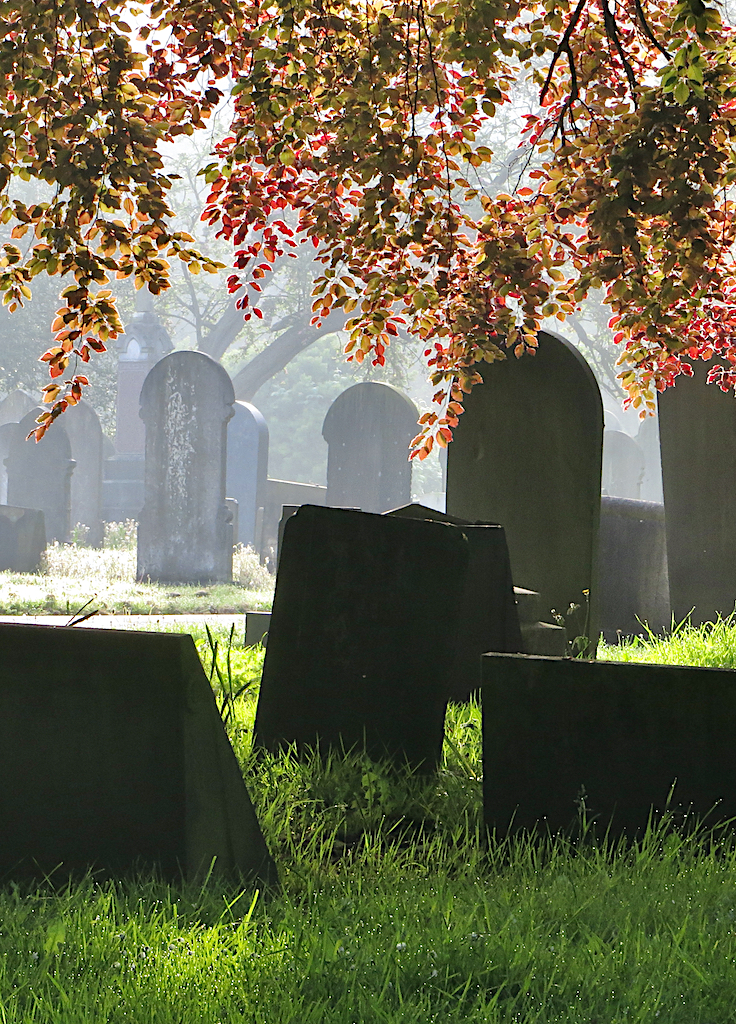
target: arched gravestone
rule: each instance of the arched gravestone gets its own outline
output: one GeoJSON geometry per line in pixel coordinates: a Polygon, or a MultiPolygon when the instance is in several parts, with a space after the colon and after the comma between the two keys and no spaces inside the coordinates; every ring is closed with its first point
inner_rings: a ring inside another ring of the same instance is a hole
{"type": "Polygon", "coordinates": [[[206,583],[232,580],[232,528],[225,498],[227,425],[235,398],[231,380],[222,366],[202,352],[176,351],[165,357],[151,370],[142,387],[140,415],[146,426],[145,499],[138,526],[138,578],[174,582],[206,583]]]}
{"type": "Polygon", "coordinates": [[[642,484],[645,472],[645,456],[637,442],[622,430],[605,429],[603,437],[602,481],[602,493],[608,496],[640,500],[642,484]]]}
{"type": "Polygon", "coordinates": [[[268,472],[269,434],[265,419],[256,407],[246,402],[236,401],[233,408],[234,414],[227,427],[227,462],[226,485],[227,495],[238,501],[238,534],[233,540],[256,547],[256,517],[258,508],[264,508],[266,503],[266,483],[268,472]]]}
{"type": "Polygon", "coordinates": [[[662,476],[665,508],[670,595],[673,614],[679,622],[693,610],[692,621],[699,624],[733,612],[736,600],[736,402],[733,395],[705,382],[710,364],[695,361],[693,378],[679,377],[675,386],[658,396],[662,476]]]}
{"type": "Polygon", "coordinates": [[[476,366],[485,381],[469,394],[448,452],[447,513],[474,521],[497,522],[505,528],[515,585],[540,592],[540,618],[549,619],[551,608],[565,616],[570,604],[581,605],[577,616],[567,618],[568,633],[597,638],[598,623],[596,575],[600,507],[603,412],[600,392],[592,371],[580,353],[568,341],[547,332],[540,332],[537,354],[476,366]]]}
{"type": "Polygon", "coordinates": [[[16,389],[5,397],[0,403],[0,425],[12,422],[18,423],[26,414],[35,409],[37,404],[31,396],[26,392],[20,389],[16,389]]]}
{"type": "Polygon", "coordinates": [[[38,444],[33,437],[27,440],[27,435],[37,427],[36,419],[39,409],[34,409],[23,417],[11,442],[6,464],[7,470],[7,504],[15,506],[40,510],[44,513],[47,541],[67,542],[70,534],[71,480],[75,464],[71,457],[71,445],[63,422],[56,421],[38,444]]]}
{"type": "Polygon", "coordinates": [[[76,463],[71,485],[71,525],[84,524],[90,530],[85,542],[93,546],[101,546],[104,538],[102,515],[103,435],[97,412],[87,403],[83,402],[65,412],[64,425],[70,440],[72,457],[76,463]]]}
{"type": "Polygon", "coordinates": [[[363,382],[350,387],[333,402],[325,417],[322,433],[329,447],[327,473],[326,505],[359,508],[364,511],[381,513],[409,503],[411,499],[411,465],[409,461],[409,444],[417,432],[418,411],[414,403],[391,385],[375,382],[363,382]]]}

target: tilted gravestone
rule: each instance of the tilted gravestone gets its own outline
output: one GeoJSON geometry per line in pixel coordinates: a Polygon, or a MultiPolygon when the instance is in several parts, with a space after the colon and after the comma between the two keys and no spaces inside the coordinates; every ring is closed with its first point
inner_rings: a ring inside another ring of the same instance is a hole
{"type": "Polygon", "coordinates": [[[32,573],[38,569],[41,557],[46,547],[46,539],[43,511],[21,508],[0,504],[0,571],[32,573]]]}
{"type": "Polygon", "coordinates": [[[70,439],[72,459],[76,462],[71,484],[71,522],[73,527],[83,523],[89,531],[85,542],[93,546],[101,546],[104,538],[102,514],[103,434],[99,419],[94,409],[85,401],[67,411],[64,418],[64,426],[70,439]]]}
{"type": "Polygon", "coordinates": [[[658,396],[662,476],[666,517],[667,549],[672,610],[678,623],[693,610],[692,622],[698,624],[730,614],[736,605],[736,405],[733,395],[705,382],[710,364],[695,361],[693,378],[679,377],[675,386],[658,396]]]}
{"type": "Polygon", "coordinates": [[[174,582],[206,583],[232,580],[232,520],[225,501],[227,425],[235,398],[231,380],[222,366],[201,352],[176,351],[160,360],[146,378],[141,393],[141,416],[146,425],[145,488],[138,529],[138,578],[174,582]]]}
{"type": "Polygon", "coordinates": [[[410,520],[341,509],[302,506],[286,523],[254,730],[254,743],[272,752],[294,743],[301,753],[309,748],[365,749],[370,757],[387,757],[428,772],[437,766],[442,748],[447,679],[451,673],[460,608],[451,602],[441,603],[438,615],[438,587],[451,581],[463,589],[469,556],[468,540],[459,530],[440,523],[410,520]]]}
{"type": "Polygon", "coordinates": [[[245,785],[191,637],[182,635],[0,624],[0,832],[0,877],[4,880],[42,875],[56,878],[93,868],[113,875],[157,867],[166,878],[204,878],[213,866],[215,874],[270,883],[276,881],[274,865],[266,849],[245,785]]]}
{"type": "Polygon", "coordinates": [[[233,408],[234,414],[227,427],[227,458],[226,493],[238,502],[238,531],[234,541],[255,547],[260,540],[256,535],[257,508],[264,508],[266,503],[266,485],[268,469],[269,434],[265,419],[256,407],[246,402],[236,401],[233,408]]]}
{"type": "Polygon", "coordinates": [[[33,409],[20,421],[19,428],[12,440],[6,461],[7,473],[7,504],[21,507],[41,510],[44,514],[47,541],[68,542],[70,533],[71,479],[75,464],[71,457],[71,445],[62,420],[54,422],[40,443],[27,436],[37,427],[36,419],[39,410],[33,409]]]}
{"type": "Polygon", "coordinates": [[[17,389],[5,397],[0,403],[0,425],[13,422],[18,423],[28,413],[37,407],[37,403],[27,392],[17,389]]]}
{"type": "Polygon", "coordinates": [[[603,437],[602,478],[602,493],[607,496],[640,500],[646,466],[644,454],[637,442],[623,431],[605,429],[603,437]]]}
{"type": "Polygon", "coordinates": [[[599,549],[600,624],[603,635],[607,643],[616,643],[621,636],[647,635],[647,629],[659,634],[671,626],[671,618],[667,562],[664,505],[655,503],[607,496],[602,498],[599,549]]]}
{"type": "Polygon", "coordinates": [[[540,593],[540,618],[549,620],[552,609],[565,616],[570,605],[579,605],[577,613],[567,617],[568,635],[585,635],[591,639],[593,651],[598,627],[596,572],[600,508],[603,411],[599,387],[587,363],[570,343],[546,332],[540,332],[537,354],[476,366],[484,380],[468,396],[448,453],[447,512],[469,520],[501,523],[505,530],[515,584],[540,593]]]}
{"type": "Polygon", "coordinates": [[[671,793],[670,809],[681,822],[682,816],[724,822],[736,816],[736,672],[718,669],[545,658],[510,654],[490,654],[483,657],[483,763],[485,824],[501,836],[511,831],[533,829],[556,832],[582,826],[582,813],[598,835],[643,834],[652,814],[664,811],[671,793]]]}
{"type": "Polygon", "coordinates": [[[418,411],[414,403],[395,388],[385,383],[364,382],[350,387],[333,402],[325,417],[322,433],[328,445],[327,486],[326,505],[358,508],[368,512],[381,513],[411,502],[411,465],[409,461],[409,444],[418,431],[418,411]]]}
{"type": "Polygon", "coordinates": [[[503,528],[493,524],[473,524],[417,504],[412,504],[390,512],[391,516],[447,523],[467,536],[469,544],[469,564],[463,588],[450,581],[452,600],[458,603],[459,614],[455,638],[456,648],[447,685],[447,699],[454,701],[465,701],[480,688],[480,655],[489,651],[518,652],[523,649],[507,547],[503,528]]]}

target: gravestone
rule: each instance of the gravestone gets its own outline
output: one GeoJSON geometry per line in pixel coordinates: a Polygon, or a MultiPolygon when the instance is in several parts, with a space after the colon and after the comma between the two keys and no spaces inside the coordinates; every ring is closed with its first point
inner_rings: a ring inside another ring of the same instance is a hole
{"type": "Polygon", "coordinates": [[[667,549],[671,603],[675,619],[679,622],[693,610],[692,623],[699,624],[731,613],[736,603],[736,416],[736,404],[732,393],[724,393],[715,385],[705,384],[710,365],[697,360],[693,365],[694,377],[679,377],[675,386],[658,396],[662,476],[666,514],[667,549]]]}
{"type": "Polygon", "coordinates": [[[7,468],[6,461],[9,455],[12,444],[15,438],[20,432],[20,427],[18,422],[9,421],[0,425],[0,504],[7,503],[7,468]]]}
{"type": "Polygon", "coordinates": [[[609,496],[633,499],[639,499],[645,472],[645,460],[644,455],[637,442],[623,431],[605,429],[603,436],[602,477],[602,494],[609,496]]]}
{"type": "Polygon", "coordinates": [[[438,615],[438,587],[443,581],[463,590],[470,548],[463,532],[441,523],[411,520],[340,509],[303,506],[286,522],[254,730],[254,744],[274,752],[293,743],[301,754],[311,748],[364,749],[373,758],[385,757],[427,772],[437,767],[442,749],[447,680],[451,672],[460,610],[457,604],[443,602],[438,615]]]}
{"type": "Polygon", "coordinates": [[[145,449],[145,428],[139,416],[140,394],[146,377],[155,364],[172,349],[171,338],[154,311],[153,298],[145,287],[136,292],[135,314],[123,333],[118,338],[116,344],[118,355],[117,380],[115,449],[118,455],[143,456],[145,449]]]}
{"type": "Polygon", "coordinates": [[[43,511],[21,508],[0,504],[0,571],[34,573],[38,569],[41,557],[46,547],[46,539],[43,511]]]}
{"type": "Polygon", "coordinates": [[[622,498],[602,497],[599,554],[599,574],[601,630],[607,643],[616,643],[621,636],[648,635],[644,623],[655,633],[661,633],[671,626],[664,505],[622,498]]]}
{"type": "Polygon", "coordinates": [[[330,506],[359,508],[368,512],[381,513],[411,502],[411,464],[409,460],[409,444],[418,431],[418,411],[414,403],[395,388],[387,384],[374,382],[363,382],[350,387],[333,402],[325,417],[322,433],[328,445],[327,488],[326,504],[330,506]]]}
{"type": "Polygon", "coordinates": [[[0,425],[13,422],[18,423],[28,413],[37,407],[37,402],[26,392],[20,389],[16,389],[4,398],[0,403],[0,425]]]}
{"type": "Polygon", "coordinates": [[[489,654],[483,657],[483,745],[484,813],[486,827],[501,836],[516,830],[565,831],[575,827],[582,806],[597,835],[643,834],[652,814],[664,811],[670,792],[674,791],[670,808],[681,822],[683,814],[724,822],[736,816],[736,672],[718,669],[545,658],[508,654],[489,654]]]}
{"type": "Polygon", "coordinates": [[[636,436],[636,439],[644,455],[645,463],[645,470],[641,490],[641,496],[642,500],[663,504],[663,494],[661,460],[659,434],[659,424],[657,416],[648,416],[642,421],[636,436]]]}
{"type": "Polygon", "coordinates": [[[36,419],[39,410],[35,409],[24,416],[11,442],[6,464],[7,470],[7,504],[25,508],[41,510],[44,514],[47,541],[68,542],[70,534],[71,479],[75,464],[71,457],[70,441],[62,421],[57,420],[49,429],[41,441],[37,443],[33,437],[26,439],[28,434],[37,427],[36,419]]]}
{"type": "Polygon", "coordinates": [[[214,866],[214,874],[269,883],[276,881],[274,865],[266,849],[245,785],[191,637],[184,635],[0,624],[0,831],[0,875],[4,880],[49,875],[55,879],[93,869],[113,876],[156,867],[168,879],[203,879],[214,866]]]}
{"type": "Polygon", "coordinates": [[[547,332],[540,332],[537,354],[474,366],[485,380],[468,395],[448,455],[447,512],[469,520],[501,523],[505,530],[515,584],[540,593],[540,618],[549,620],[552,608],[567,618],[568,636],[584,635],[591,638],[593,652],[598,626],[596,575],[600,507],[603,418],[601,395],[593,373],[579,352],[565,340],[547,332]],[[566,615],[571,604],[580,606],[574,615],[566,615]]]}
{"type": "Polygon", "coordinates": [[[280,524],[283,518],[283,509],[288,506],[298,507],[304,504],[325,506],[327,489],[320,485],[268,478],[266,482],[265,495],[265,503],[260,520],[260,527],[257,531],[258,549],[263,563],[271,566],[273,572],[277,563],[280,524]]]}
{"type": "Polygon", "coordinates": [[[234,413],[227,427],[227,456],[226,493],[238,502],[238,530],[234,541],[256,548],[260,538],[256,539],[256,520],[258,508],[265,508],[269,441],[268,426],[259,410],[247,402],[237,401],[233,405],[234,413]]]}
{"type": "Polygon", "coordinates": [[[232,580],[232,527],[225,499],[227,424],[231,416],[234,394],[231,380],[223,367],[204,353],[178,350],[161,359],[148,375],[141,392],[141,416],[146,425],[145,500],[138,526],[138,578],[161,581],[200,584],[232,580]]]}
{"type": "Polygon", "coordinates": [[[81,523],[88,527],[89,531],[85,542],[94,547],[102,546],[104,535],[102,512],[103,442],[102,429],[96,411],[84,401],[67,411],[64,417],[64,425],[70,440],[72,457],[75,463],[71,486],[71,526],[81,523]]]}
{"type": "Polygon", "coordinates": [[[390,512],[390,516],[446,523],[466,536],[469,543],[469,564],[463,588],[451,584],[453,599],[460,609],[455,640],[456,647],[446,692],[448,700],[464,702],[480,687],[480,655],[489,651],[520,652],[523,648],[508,552],[503,528],[494,524],[472,524],[417,504],[412,504],[390,512]]]}

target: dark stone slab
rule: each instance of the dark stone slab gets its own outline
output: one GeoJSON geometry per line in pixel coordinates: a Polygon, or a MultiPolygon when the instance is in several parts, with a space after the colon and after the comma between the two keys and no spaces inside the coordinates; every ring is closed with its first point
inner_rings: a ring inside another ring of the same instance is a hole
{"type": "Polygon", "coordinates": [[[372,758],[387,756],[429,772],[437,766],[441,754],[447,681],[451,671],[460,607],[440,600],[440,587],[450,581],[462,589],[470,550],[464,534],[442,523],[413,521],[346,510],[303,505],[286,523],[255,725],[255,743],[273,752],[294,742],[300,752],[310,747],[364,748],[372,758]]]}
{"type": "Polygon", "coordinates": [[[269,435],[265,419],[256,407],[246,402],[236,401],[233,406],[234,414],[227,427],[227,459],[226,494],[238,501],[238,530],[234,540],[256,548],[260,538],[256,538],[256,518],[258,509],[266,506],[266,484],[268,469],[269,435]]]}
{"type": "Polygon", "coordinates": [[[692,622],[698,624],[730,614],[736,605],[736,408],[732,393],[723,393],[716,385],[706,385],[706,377],[711,364],[695,361],[693,378],[679,377],[675,386],[658,396],[662,477],[666,515],[667,547],[671,604],[676,620],[681,622],[693,609],[692,622]]]}
{"type": "Polygon", "coordinates": [[[655,634],[671,627],[667,562],[664,506],[656,503],[603,496],[601,506],[599,557],[599,579],[602,634],[608,643],[615,643],[621,636],[646,635],[645,622],[655,634]]]}
{"type": "Polygon", "coordinates": [[[25,572],[32,573],[37,570],[43,553],[46,547],[46,538],[43,512],[33,509],[28,509],[5,505],[0,505],[0,571],[25,572]]]}
{"type": "Polygon", "coordinates": [[[260,644],[266,644],[270,623],[271,613],[264,611],[248,611],[245,616],[245,646],[254,646],[260,644]]]}
{"type": "Polygon", "coordinates": [[[37,427],[36,418],[41,409],[33,409],[20,421],[19,428],[11,440],[10,449],[6,462],[7,472],[7,504],[43,511],[47,540],[65,542],[69,540],[71,524],[71,480],[75,465],[71,455],[71,447],[68,435],[62,422],[57,421],[39,443],[28,434],[37,427]]]}
{"type": "Polygon", "coordinates": [[[235,878],[275,879],[274,869],[192,639],[183,635],[0,624],[0,834],[0,877],[2,881],[53,872],[56,877],[93,868],[116,876],[141,868],[157,867],[167,878],[203,876],[216,857],[216,871],[235,878]]]}
{"type": "Polygon", "coordinates": [[[595,578],[600,508],[603,413],[600,391],[588,364],[571,344],[554,335],[541,331],[537,355],[476,366],[485,382],[471,391],[448,452],[447,512],[469,520],[501,523],[505,529],[515,584],[541,594],[541,617],[548,621],[552,609],[565,616],[570,603],[581,605],[578,615],[568,618],[568,636],[585,635],[594,640],[599,632],[595,578]],[[586,609],[585,590],[590,592],[590,607],[586,609]]]}
{"type": "Polygon", "coordinates": [[[385,383],[364,382],[350,387],[333,402],[324,419],[322,434],[329,447],[327,473],[327,505],[335,507],[356,507],[368,512],[382,513],[411,501],[411,464],[409,460],[409,444],[418,431],[418,411],[413,402],[395,388],[385,383]]]}
{"type": "Polygon", "coordinates": [[[736,672],[726,670],[544,658],[520,655],[488,654],[483,659],[484,816],[487,828],[501,833],[538,827],[556,832],[574,827],[581,798],[600,836],[611,824],[611,835],[642,833],[652,812],[662,812],[674,785],[671,808],[680,814],[691,810],[711,823],[736,817],[736,672]]]}
{"type": "Polygon", "coordinates": [[[448,683],[447,698],[453,701],[466,701],[480,686],[480,655],[489,651],[518,652],[523,649],[507,547],[503,528],[494,524],[471,524],[418,504],[413,504],[391,511],[390,516],[448,523],[467,537],[469,544],[469,563],[464,586],[454,591],[460,612],[455,636],[456,648],[448,683]]]}
{"type": "Polygon", "coordinates": [[[146,425],[145,498],[138,525],[138,578],[158,581],[202,584],[232,580],[232,519],[225,500],[227,425],[235,398],[232,383],[224,367],[202,352],[176,351],[162,358],[149,373],[141,391],[141,416],[146,425]]]}

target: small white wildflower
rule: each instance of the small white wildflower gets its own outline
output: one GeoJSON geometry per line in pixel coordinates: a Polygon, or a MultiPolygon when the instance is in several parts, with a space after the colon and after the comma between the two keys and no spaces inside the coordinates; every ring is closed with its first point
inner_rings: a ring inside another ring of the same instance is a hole
{"type": "Polygon", "coordinates": [[[35,960],[36,962],[39,958],[39,954],[36,950],[31,953],[31,959],[35,960]]]}
{"type": "Polygon", "coordinates": [[[407,946],[408,945],[404,942],[400,942],[396,944],[396,949],[398,952],[402,952],[406,950],[407,946]]]}
{"type": "Polygon", "coordinates": [[[430,975],[430,978],[433,979],[437,977],[438,973],[437,969],[433,969],[430,975]]]}

